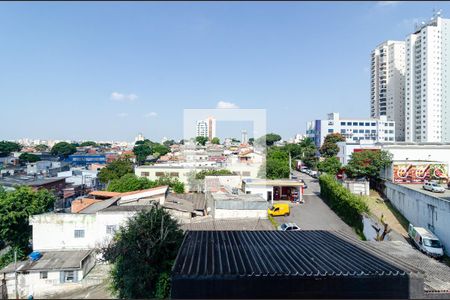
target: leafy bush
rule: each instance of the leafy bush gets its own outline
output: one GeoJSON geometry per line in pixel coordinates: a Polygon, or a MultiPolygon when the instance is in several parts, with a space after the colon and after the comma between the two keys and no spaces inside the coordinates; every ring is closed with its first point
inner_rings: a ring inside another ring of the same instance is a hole
{"type": "Polygon", "coordinates": [[[148,179],[144,177],[138,177],[134,174],[126,174],[120,178],[112,180],[108,186],[107,190],[113,192],[127,192],[146,189],[162,186],[166,185],[173,189],[174,193],[184,193],[184,183],[179,181],[177,178],[161,177],[154,181],[148,179]]]}
{"type": "Polygon", "coordinates": [[[361,236],[363,230],[362,213],[368,213],[369,209],[362,197],[353,194],[338,182],[333,176],[326,174],[320,176],[319,181],[321,190],[320,191],[322,197],[330,207],[344,222],[355,229],[357,233],[361,236]]]}
{"type": "Polygon", "coordinates": [[[206,176],[221,176],[234,175],[234,173],[230,171],[225,169],[220,169],[222,170],[203,170],[197,173],[196,172],[195,179],[200,180],[205,179],[206,176]]]}

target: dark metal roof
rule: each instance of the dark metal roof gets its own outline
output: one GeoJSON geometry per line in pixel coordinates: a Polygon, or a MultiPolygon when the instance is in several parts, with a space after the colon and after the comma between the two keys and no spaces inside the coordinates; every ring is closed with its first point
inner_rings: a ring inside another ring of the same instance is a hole
{"type": "Polygon", "coordinates": [[[338,234],[330,231],[301,231],[291,232],[269,231],[188,231],[186,235],[173,268],[172,276],[181,277],[192,277],[203,276],[222,277],[289,276],[316,277],[349,277],[408,276],[408,273],[416,271],[403,265],[397,264],[392,260],[358,246],[358,242],[354,242],[343,238],[338,234]]]}

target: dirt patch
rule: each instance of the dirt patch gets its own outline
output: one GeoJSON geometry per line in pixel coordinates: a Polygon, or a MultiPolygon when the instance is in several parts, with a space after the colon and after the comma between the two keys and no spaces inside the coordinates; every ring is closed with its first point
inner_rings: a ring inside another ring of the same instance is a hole
{"type": "Polygon", "coordinates": [[[384,222],[386,222],[392,230],[396,231],[399,234],[406,238],[408,237],[407,229],[408,221],[394,208],[390,202],[383,199],[379,193],[373,190],[370,190],[370,195],[365,198],[367,204],[372,215],[375,216],[379,221],[383,217],[384,222]]]}

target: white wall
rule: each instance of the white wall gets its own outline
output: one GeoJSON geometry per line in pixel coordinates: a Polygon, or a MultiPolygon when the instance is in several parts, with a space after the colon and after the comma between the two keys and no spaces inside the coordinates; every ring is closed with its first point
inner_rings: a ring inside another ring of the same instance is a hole
{"type": "MultiPolygon", "coordinates": [[[[60,283],[60,271],[48,271],[48,279],[40,279],[40,271],[33,271],[26,274],[18,274],[18,282],[19,298],[25,299],[31,294],[33,294],[34,298],[46,298],[56,293],[66,292],[69,289],[77,289],[81,288],[81,283],[60,283]]],[[[15,299],[15,284],[14,273],[10,273],[6,277],[7,283],[8,299],[15,299]]],[[[78,276],[78,280],[82,280],[84,275],[82,270],[77,270],[78,276]]]]}
{"type": "Polygon", "coordinates": [[[215,209],[215,213],[214,218],[217,219],[239,219],[258,218],[267,219],[268,217],[267,210],[237,210],[219,209],[215,209]]]}
{"type": "Polygon", "coordinates": [[[406,187],[406,186],[385,182],[386,186],[386,196],[405,218],[415,226],[423,227],[431,231],[440,239],[444,246],[446,254],[450,254],[450,202],[443,199],[426,194],[406,187]],[[430,230],[429,224],[433,224],[435,230],[430,230]]]}
{"type": "Polygon", "coordinates": [[[71,249],[91,249],[99,245],[108,241],[112,236],[106,233],[106,225],[114,225],[118,226],[125,223],[128,218],[136,212],[100,212],[96,214],[81,214],[59,213],[50,213],[33,216],[30,220],[33,232],[33,250],[45,251],[71,249]],[[82,229],[86,232],[84,238],[74,238],[74,231],[77,229],[82,229]]]}
{"type": "Polygon", "coordinates": [[[260,195],[266,200],[268,200],[267,193],[267,192],[271,191],[273,194],[273,188],[272,186],[256,185],[250,186],[248,183],[244,185],[245,187],[244,192],[246,193],[250,192],[250,194],[255,194],[260,195]]]}

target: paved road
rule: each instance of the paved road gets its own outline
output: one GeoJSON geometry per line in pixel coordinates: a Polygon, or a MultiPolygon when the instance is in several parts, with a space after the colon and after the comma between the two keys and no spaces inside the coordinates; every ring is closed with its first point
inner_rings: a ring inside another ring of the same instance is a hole
{"type": "Polygon", "coordinates": [[[304,180],[308,187],[305,191],[304,197],[305,203],[296,205],[291,203],[291,212],[290,216],[284,217],[277,217],[276,220],[279,224],[286,222],[293,222],[300,226],[303,230],[340,230],[356,236],[352,228],[343,222],[323,201],[318,195],[320,194],[320,189],[318,179],[313,178],[308,175],[295,171],[295,175],[304,180]]]}

